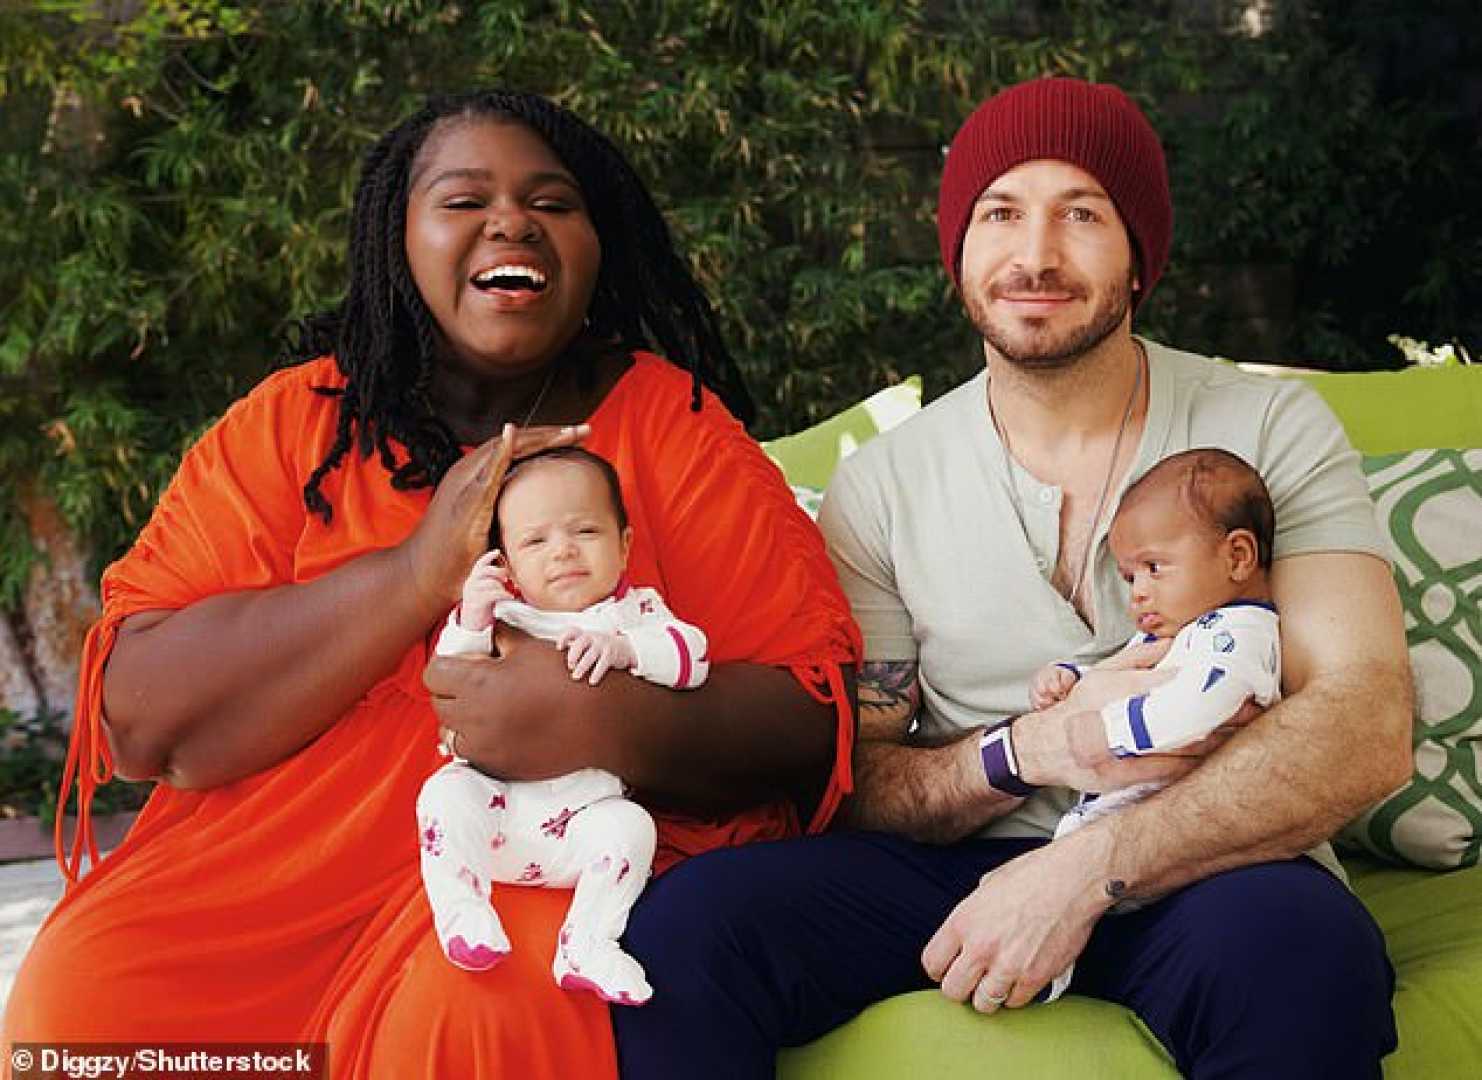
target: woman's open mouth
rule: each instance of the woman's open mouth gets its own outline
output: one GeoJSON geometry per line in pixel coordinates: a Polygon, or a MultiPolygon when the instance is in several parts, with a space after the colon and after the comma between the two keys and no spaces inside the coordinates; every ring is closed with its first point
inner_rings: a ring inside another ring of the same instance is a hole
{"type": "Polygon", "coordinates": [[[547,274],[538,268],[528,265],[511,263],[485,268],[472,275],[470,281],[474,288],[481,292],[508,301],[519,303],[531,302],[544,293],[548,284],[547,274]]]}

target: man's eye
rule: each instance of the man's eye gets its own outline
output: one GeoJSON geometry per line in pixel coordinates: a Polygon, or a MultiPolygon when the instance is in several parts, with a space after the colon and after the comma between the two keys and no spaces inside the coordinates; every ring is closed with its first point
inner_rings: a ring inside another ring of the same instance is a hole
{"type": "Polygon", "coordinates": [[[1011,220],[1013,216],[1012,208],[1005,206],[990,206],[983,209],[979,216],[979,220],[996,223],[1003,223],[1011,220]]]}
{"type": "Polygon", "coordinates": [[[1066,217],[1073,222],[1078,223],[1091,223],[1097,221],[1097,216],[1093,210],[1085,207],[1069,207],[1065,213],[1066,217]]]}
{"type": "Polygon", "coordinates": [[[1147,568],[1150,575],[1156,577],[1160,571],[1160,564],[1156,562],[1148,562],[1147,568]]]}

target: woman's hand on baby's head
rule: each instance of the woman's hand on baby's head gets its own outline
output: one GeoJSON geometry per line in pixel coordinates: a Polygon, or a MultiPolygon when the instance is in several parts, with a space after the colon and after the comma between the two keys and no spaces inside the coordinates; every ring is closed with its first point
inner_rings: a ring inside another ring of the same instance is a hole
{"type": "Polygon", "coordinates": [[[566,652],[568,668],[574,681],[587,677],[591,685],[597,685],[609,669],[628,669],[636,665],[636,655],[628,638],[620,632],[609,633],[585,630],[573,627],[564,631],[557,641],[557,647],[566,652]]]}
{"type": "Polygon", "coordinates": [[[400,548],[408,559],[410,580],[429,607],[445,610],[458,600],[465,577],[487,546],[495,496],[513,460],[553,447],[579,444],[591,431],[586,424],[561,427],[518,428],[507,423],[501,433],[463,456],[442,478],[421,521],[400,548]]]}
{"type": "Polygon", "coordinates": [[[499,601],[513,599],[509,575],[499,550],[492,550],[479,557],[465,581],[458,616],[458,624],[466,629],[481,630],[493,623],[495,606],[499,601]]]}

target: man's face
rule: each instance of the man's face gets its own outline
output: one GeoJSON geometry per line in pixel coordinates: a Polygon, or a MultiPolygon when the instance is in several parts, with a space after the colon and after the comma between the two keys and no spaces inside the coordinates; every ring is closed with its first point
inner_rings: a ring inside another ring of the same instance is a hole
{"type": "Polygon", "coordinates": [[[961,272],[962,291],[968,315],[989,346],[1011,363],[1027,368],[1050,369],[1068,366],[1111,334],[1129,318],[1131,292],[1136,283],[1129,235],[1110,197],[1090,173],[1058,160],[1037,160],[1014,167],[992,182],[975,204],[964,239],[961,272]]]}

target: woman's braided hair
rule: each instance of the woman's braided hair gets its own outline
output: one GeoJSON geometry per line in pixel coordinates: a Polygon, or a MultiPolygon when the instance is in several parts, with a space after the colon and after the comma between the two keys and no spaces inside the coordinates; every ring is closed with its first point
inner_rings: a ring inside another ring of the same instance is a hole
{"type": "Polygon", "coordinates": [[[337,306],[294,324],[281,359],[297,365],[333,352],[347,383],[342,390],[320,390],[340,397],[336,439],[303,488],[306,507],[329,522],[333,509],[319,488],[325,476],[340,465],[353,444],[363,458],[377,451],[397,490],[435,486],[461,455],[451,428],[432,411],[430,389],[438,343],[437,327],[413,280],[404,248],[409,177],[416,156],[435,127],[451,119],[502,119],[522,123],[539,135],[572,173],[582,191],[601,246],[601,263],[585,327],[559,362],[571,363],[590,379],[592,365],[604,349],[652,348],[692,372],[692,407],[698,412],[702,385],[709,387],[744,424],[754,419],[754,405],[723,341],[712,305],[682,259],[675,253],[667,225],[641,179],[611,142],[567,110],[538,95],[494,90],[430,99],[422,109],[379,139],[366,155],[353,202],[347,294],[337,306]],[[406,461],[398,465],[392,442],[405,449],[406,461]]]}

